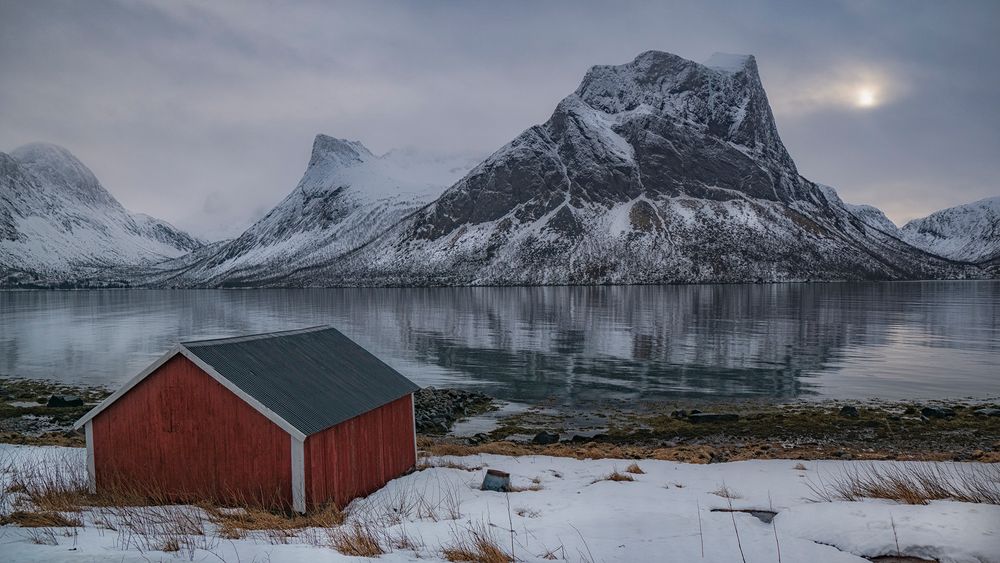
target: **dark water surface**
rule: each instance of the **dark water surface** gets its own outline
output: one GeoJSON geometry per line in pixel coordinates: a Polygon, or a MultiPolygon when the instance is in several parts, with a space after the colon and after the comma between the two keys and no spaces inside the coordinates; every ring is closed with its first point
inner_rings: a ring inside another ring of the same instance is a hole
{"type": "Polygon", "coordinates": [[[476,388],[495,396],[516,401],[580,404],[607,399],[732,398],[883,398],[990,397],[1000,395],[1000,282],[933,282],[602,287],[265,290],[145,290],[0,292],[0,375],[56,379],[72,383],[119,385],[182,338],[223,336],[333,324],[418,383],[476,388]]]}

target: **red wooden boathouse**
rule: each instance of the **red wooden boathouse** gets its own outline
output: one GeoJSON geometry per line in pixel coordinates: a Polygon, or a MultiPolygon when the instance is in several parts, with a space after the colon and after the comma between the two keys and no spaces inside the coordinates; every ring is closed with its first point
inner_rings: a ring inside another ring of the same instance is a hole
{"type": "Polygon", "coordinates": [[[342,507],[356,497],[367,495],[416,465],[413,392],[419,387],[332,327],[315,328],[223,339],[181,342],[77,422],[86,432],[88,468],[91,490],[117,486],[154,489],[184,500],[206,498],[221,501],[250,501],[301,512],[332,501],[342,507]]]}

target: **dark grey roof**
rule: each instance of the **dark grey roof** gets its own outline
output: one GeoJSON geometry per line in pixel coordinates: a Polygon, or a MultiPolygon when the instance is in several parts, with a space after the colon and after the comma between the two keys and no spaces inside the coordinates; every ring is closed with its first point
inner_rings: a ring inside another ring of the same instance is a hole
{"type": "Polygon", "coordinates": [[[307,436],[369,411],[415,391],[419,387],[331,326],[231,338],[185,342],[181,345],[231,383],[272,411],[307,436]]]}

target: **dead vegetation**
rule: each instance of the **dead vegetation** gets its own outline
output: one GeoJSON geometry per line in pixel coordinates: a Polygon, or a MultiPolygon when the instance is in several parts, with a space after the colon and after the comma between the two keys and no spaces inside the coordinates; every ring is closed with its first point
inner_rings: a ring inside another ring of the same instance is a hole
{"type": "Polygon", "coordinates": [[[503,548],[486,523],[479,523],[472,523],[469,527],[462,530],[453,530],[453,538],[450,544],[442,548],[442,555],[450,562],[496,563],[508,563],[514,561],[513,555],[503,548]]]}
{"type": "Polygon", "coordinates": [[[68,517],[59,512],[31,511],[17,510],[5,516],[0,516],[0,525],[13,524],[25,528],[62,527],[78,527],[82,526],[82,522],[79,518],[73,517],[68,517]]]}
{"type": "Polygon", "coordinates": [[[625,471],[632,474],[645,474],[645,472],[637,463],[633,462],[627,467],[625,471]]]}
{"type": "Polygon", "coordinates": [[[355,521],[348,525],[331,532],[331,546],[340,553],[345,555],[363,557],[378,557],[386,552],[382,542],[384,538],[384,531],[373,525],[360,521],[355,521]]]}
{"type": "Polygon", "coordinates": [[[613,471],[606,475],[592,482],[595,483],[603,481],[626,482],[631,482],[635,480],[629,473],[625,473],[619,472],[616,468],[613,471]]]}
{"type": "Polygon", "coordinates": [[[951,500],[974,503],[1000,504],[1000,466],[989,464],[980,465],[938,464],[867,464],[846,467],[838,474],[808,482],[816,501],[854,501],[868,498],[892,500],[907,504],[926,504],[932,500],[951,500]]]}
{"type": "Polygon", "coordinates": [[[730,500],[742,498],[741,495],[730,489],[724,484],[710,493],[722,498],[730,500]]]}

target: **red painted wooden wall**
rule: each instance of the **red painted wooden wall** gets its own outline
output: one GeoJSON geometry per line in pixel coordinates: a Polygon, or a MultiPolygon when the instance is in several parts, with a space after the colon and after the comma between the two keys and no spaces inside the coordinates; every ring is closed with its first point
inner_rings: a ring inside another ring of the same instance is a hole
{"type": "Polygon", "coordinates": [[[413,468],[416,463],[412,395],[408,395],[383,406],[353,418],[307,438],[304,445],[306,494],[307,506],[313,507],[332,501],[342,507],[357,497],[366,495],[380,488],[390,480],[413,468]]]}
{"type": "Polygon", "coordinates": [[[178,355],[171,359],[92,420],[97,489],[117,484],[139,487],[154,487],[179,499],[209,498],[224,501],[256,501],[269,506],[291,506],[291,436],[182,356],[178,355]]]}

